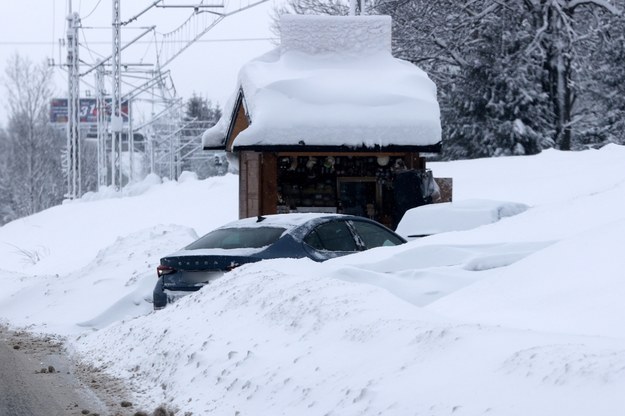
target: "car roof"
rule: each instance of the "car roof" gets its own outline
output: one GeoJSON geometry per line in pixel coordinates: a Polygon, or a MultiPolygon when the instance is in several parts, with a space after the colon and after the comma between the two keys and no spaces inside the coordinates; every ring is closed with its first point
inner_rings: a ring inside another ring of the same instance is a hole
{"type": "Polygon", "coordinates": [[[280,214],[266,215],[246,218],[231,222],[220,227],[218,229],[243,227],[250,228],[271,227],[273,226],[288,229],[292,229],[307,223],[312,220],[340,218],[345,219],[353,218],[353,216],[340,214],[322,213],[290,213],[288,214],[280,214]]]}

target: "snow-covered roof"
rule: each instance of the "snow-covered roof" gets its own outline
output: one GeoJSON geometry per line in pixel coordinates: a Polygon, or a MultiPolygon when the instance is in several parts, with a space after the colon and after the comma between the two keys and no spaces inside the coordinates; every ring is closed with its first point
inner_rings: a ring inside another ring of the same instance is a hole
{"type": "Polygon", "coordinates": [[[230,127],[239,102],[246,112],[250,125],[236,136],[230,150],[248,147],[283,146],[346,146],[356,148],[368,147],[409,146],[425,147],[439,144],[441,140],[440,114],[436,94],[436,86],[422,70],[410,63],[393,57],[391,53],[391,19],[387,16],[304,16],[286,15],[281,18],[281,43],[280,47],[249,62],[240,69],[237,92],[242,94],[242,101],[235,94],[225,106],[224,115],[217,125],[205,132],[202,142],[205,148],[225,148],[230,127]]]}
{"type": "Polygon", "coordinates": [[[466,230],[493,223],[505,218],[520,214],[530,208],[526,204],[515,202],[484,199],[469,199],[458,201],[425,205],[410,209],[404,214],[395,231],[405,238],[424,236],[445,232],[466,230]]]}
{"type": "Polygon", "coordinates": [[[263,215],[261,221],[258,221],[258,217],[252,217],[240,219],[221,226],[220,229],[241,228],[281,227],[291,229],[302,225],[309,221],[319,218],[328,217],[341,217],[341,214],[317,213],[291,213],[287,214],[281,214],[263,215]]]}

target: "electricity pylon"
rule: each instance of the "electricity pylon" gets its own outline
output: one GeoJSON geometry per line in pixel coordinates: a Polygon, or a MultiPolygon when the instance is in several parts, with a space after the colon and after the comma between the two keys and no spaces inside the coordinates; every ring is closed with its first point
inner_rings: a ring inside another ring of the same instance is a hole
{"type": "Polygon", "coordinates": [[[70,3],[70,13],[68,17],[67,46],[68,86],[68,101],[67,143],[66,164],[67,190],[66,198],[73,199],[81,196],[81,169],[80,136],[80,121],[79,58],[78,31],[80,24],[80,19],[78,13],[71,13],[71,0],[70,3]]]}
{"type": "Polygon", "coordinates": [[[120,0],[112,0],[113,9],[112,36],[112,43],[113,47],[112,56],[112,104],[111,127],[112,140],[111,153],[111,159],[112,185],[119,190],[123,186],[122,179],[121,147],[122,143],[123,118],[121,108],[121,27],[120,0]]]}

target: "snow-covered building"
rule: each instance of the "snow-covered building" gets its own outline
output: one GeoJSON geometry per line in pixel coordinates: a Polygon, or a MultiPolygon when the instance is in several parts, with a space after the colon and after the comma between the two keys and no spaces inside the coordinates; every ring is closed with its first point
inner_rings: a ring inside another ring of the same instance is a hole
{"type": "Polygon", "coordinates": [[[392,227],[406,208],[418,205],[423,198],[406,189],[397,190],[396,178],[400,171],[410,170],[418,177],[425,177],[425,162],[422,152],[440,152],[441,138],[440,117],[435,85],[422,70],[410,63],[393,57],[391,53],[391,19],[387,16],[302,16],[286,15],[281,18],[281,42],[279,47],[247,63],[240,71],[237,91],[224,109],[224,115],[217,125],[205,132],[202,143],[206,150],[223,149],[238,157],[240,180],[239,217],[244,217],[290,211],[336,211],[372,217],[392,227]]]}

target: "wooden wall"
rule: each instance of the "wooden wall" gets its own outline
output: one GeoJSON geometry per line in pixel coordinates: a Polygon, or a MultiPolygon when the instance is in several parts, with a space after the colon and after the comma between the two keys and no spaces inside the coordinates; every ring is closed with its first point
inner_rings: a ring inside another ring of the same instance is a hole
{"type": "MultiPolygon", "coordinates": [[[[277,210],[278,190],[278,154],[269,152],[262,153],[251,151],[242,151],[239,155],[239,217],[244,218],[262,215],[276,214],[277,210]]],[[[425,169],[425,159],[416,153],[380,153],[384,155],[401,156],[409,169],[425,169]]],[[[443,200],[451,200],[451,181],[449,180],[441,184],[441,194],[443,200]]],[[[351,156],[370,156],[370,153],[355,153],[351,156]]],[[[292,158],[302,154],[296,154],[289,154],[292,158]]],[[[328,152],[327,155],[335,155],[337,154],[328,152]]],[[[241,118],[241,123],[245,120],[241,118]]]]}
{"type": "Polygon", "coordinates": [[[273,153],[260,153],[248,151],[240,152],[239,169],[239,218],[244,218],[261,215],[275,214],[277,206],[277,156],[273,153]]]}
{"type": "Polygon", "coordinates": [[[277,164],[277,155],[274,153],[261,153],[261,173],[260,177],[261,185],[261,192],[260,215],[268,215],[277,213],[277,199],[278,201],[277,180],[278,173],[277,164]]]}
{"type": "Polygon", "coordinates": [[[260,154],[253,152],[241,152],[239,163],[239,218],[244,218],[259,215],[259,211],[260,205],[259,200],[261,187],[260,176],[260,154]]]}

